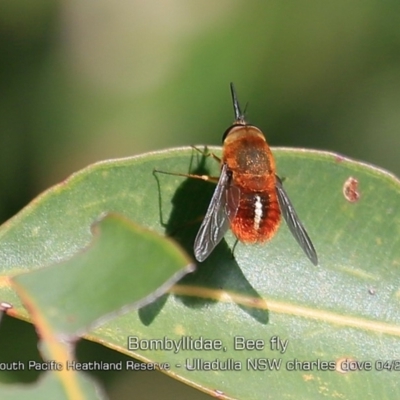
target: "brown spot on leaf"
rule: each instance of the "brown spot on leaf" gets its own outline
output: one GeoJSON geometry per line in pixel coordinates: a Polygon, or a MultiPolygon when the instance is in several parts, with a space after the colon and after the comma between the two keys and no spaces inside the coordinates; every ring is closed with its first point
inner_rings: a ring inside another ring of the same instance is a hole
{"type": "Polygon", "coordinates": [[[346,199],[350,202],[356,202],[360,199],[360,194],[358,186],[358,180],[352,177],[349,177],[345,182],[343,186],[343,194],[346,199]]]}

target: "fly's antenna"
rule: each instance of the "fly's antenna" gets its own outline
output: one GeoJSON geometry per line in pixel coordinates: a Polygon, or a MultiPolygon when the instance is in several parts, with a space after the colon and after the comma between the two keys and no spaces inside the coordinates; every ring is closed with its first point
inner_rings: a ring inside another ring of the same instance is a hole
{"type": "Polygon", "coordinates": [[[235,117],[235,124],[239,124],[244,125],[246,124],[244,119],[244,115],[241,111],[234,85],[231,81],[230,86],[231,92],[233,105],[235,117]]]}
{"type": "Polygon", "coordinates": [[[244,109],[243,114],[243,118],[244,118],[247,112],[248,106],[249,106],[249,102],[247,102],[244,109]]]}

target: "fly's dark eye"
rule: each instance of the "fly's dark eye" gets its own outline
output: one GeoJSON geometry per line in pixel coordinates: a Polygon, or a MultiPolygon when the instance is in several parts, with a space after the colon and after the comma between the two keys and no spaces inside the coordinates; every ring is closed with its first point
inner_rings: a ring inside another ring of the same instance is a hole
{"type": "MultiPolygon", "coordinates": [[[[226,138],[232,130],[233,131],[235,128],[240,127],[247,127],[251,128],[255,126],[253,125],[252,125],[244,123],[237,123],[232,125],[224,132],[224,133],[222,137],[222,143],[224,142],[226,138]]],[[[262,133],[261,131],[258,132],[262,133]]]]}
{"type": "Polygon", "coordinates": [[[238,126],[239,126],[239,124],[235,124],[231,126],[224,132],[224,133],[222,137],[222,144],[232,129],[238,126]]]}

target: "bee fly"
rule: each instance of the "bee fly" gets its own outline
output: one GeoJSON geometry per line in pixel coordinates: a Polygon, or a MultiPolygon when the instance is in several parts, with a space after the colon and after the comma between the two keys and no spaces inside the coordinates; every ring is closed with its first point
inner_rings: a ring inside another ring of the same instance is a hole
{"type": "MultiPolygon", "coordinates": [[[[292,234],[314,266],[318,264],[318,259],[315,249],[292,204],[284,188],[281,180],[276,174],[275,160],[263,134],[257,127],[247,124],[241,111],[233,84],[230,84],[235,118],[234,124],[225,131],[223,138],[222,159],[212,154],[221,164],[221,172],[213,195],[207,211],[194,242],[194,252],[196,259],[200,262],[204,261],[222,239],[229,227],[240,242],[247,243],[259,243],[266,242],[274,236],[279,226],[282,214],[292,234]]],[[[212,177],[187,174],[175,174],[206,180],[213,180],[212,177]]]]}

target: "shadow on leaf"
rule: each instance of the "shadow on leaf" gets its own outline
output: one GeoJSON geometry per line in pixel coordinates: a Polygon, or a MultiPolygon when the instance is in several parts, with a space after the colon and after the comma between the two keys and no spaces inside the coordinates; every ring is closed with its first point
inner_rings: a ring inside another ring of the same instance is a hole
{"type": "MultiPolygon", "coordinates": [[[[187,275],[177,285],[184,285],[189,288],[188,294],[182,295],[177,295],[186,306],[194,308],[201,307],[219,301],[219,294],[225,293],[243,310],[263,325],[268,323],[268,311],[265,306],[258,306],[266,303],[245,277],[241,270],[225,240],[223,239],[204,263],[198,263],[198,268],[194,273],[187,275]],[[189,291],[193,286],[193,294],[189,291]],[[237,299],[247,299],[244,302],[237,299]]],[[[189,178],[185,179],[176,192],[172,200],[173,209],[167,222],[163,221],[163,216],[161,207],[162,201],[162,180],[169,178],[155,174],[159,190],[160,202],[160,216],[162,225],[166,227],[166,234],[178,242],[189,254],[193,254],[193,243],[201,222],[207,210],[211,198],[215,189],[215,184],[198,179],[189,178]]],[[[209,171],[206,164],[209,158],[202,154],[199,158],[193,157],[197,165],[190,173],[197,175],[208,175],[209,171]]],[[[142,320],[150,321],[145,316],[147,307],[141,311],[142,320]]],[[[153,317],[155,317],[154,308],[151,308],[153,317]]],[[[160,302],[156,308],[160,310],[160,302]]],[[[167,301],[160,299],[156,302],[167,301]]]]}

